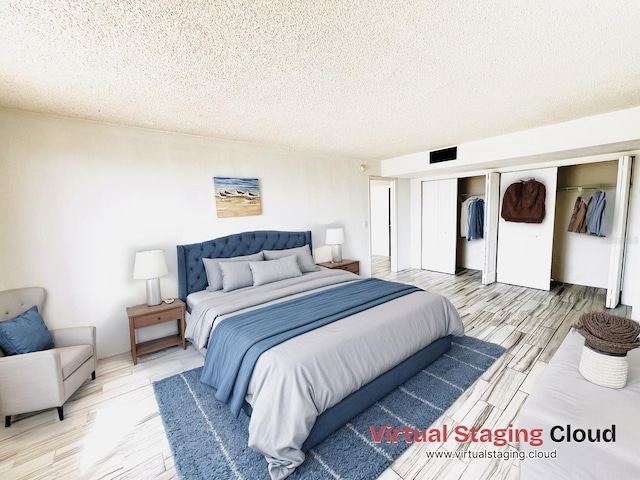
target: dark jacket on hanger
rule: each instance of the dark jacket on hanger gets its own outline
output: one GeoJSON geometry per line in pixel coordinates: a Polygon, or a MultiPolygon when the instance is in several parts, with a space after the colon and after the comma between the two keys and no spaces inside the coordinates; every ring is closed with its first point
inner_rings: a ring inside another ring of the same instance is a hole
{"type": "Polygon", "coordinates": [[[586,219],[587,215],[587,205],[584,201],[580,195],[575,202],[573,211],[568,227],[568,232],[586,233],[587,229],[587,223],[586,219]]]}
{"type": "Polygon", "coordinates": [[[545,185],[535,180],[530,180],[522,181],[511,184],[506,190],[503,199],[501,215],[504,220],[511,222],[534,223],[542,223],[545,215],[545,202],[546,190],[545,185]]]}

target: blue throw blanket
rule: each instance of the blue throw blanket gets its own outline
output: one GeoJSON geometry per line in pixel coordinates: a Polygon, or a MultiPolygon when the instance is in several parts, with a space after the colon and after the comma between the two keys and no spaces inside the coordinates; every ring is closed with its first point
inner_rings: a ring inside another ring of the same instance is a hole
{"type": "Polygon", "coordinates": [[[204,365],[201,376],[201,381],[217,389],[215,398],[228,404],[233,414],[237,417],[242,407],[253,369],[260,355],[270,348],[293,337],[421,289],[419,287],[376,279],[366,279],[314,293],[228,318],[215,328],[210,338],[204,365]]]}

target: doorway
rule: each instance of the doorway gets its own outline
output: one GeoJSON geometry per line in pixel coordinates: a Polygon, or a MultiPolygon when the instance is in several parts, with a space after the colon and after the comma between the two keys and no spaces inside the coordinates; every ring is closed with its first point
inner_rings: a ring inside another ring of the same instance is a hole
{"type": "Polygon", "coordinates": [[[396,238],[396,183],[395,179],[377,178],[371,178],[369,184],[370,208],[370,245],[372,272],[385,273],[397,271],[396,238]]]}

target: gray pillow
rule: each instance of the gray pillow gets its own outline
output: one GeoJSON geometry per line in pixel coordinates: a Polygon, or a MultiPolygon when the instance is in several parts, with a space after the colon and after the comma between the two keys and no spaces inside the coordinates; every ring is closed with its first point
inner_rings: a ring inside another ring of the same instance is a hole
{"type": "Polygon", "coordinates": [[[222,291],[227,292],[244,287],[253,286],[253,279],[251,271],[248,261],[235,261],[231,262],[220,262],[219,264],[222,274],[222,291]]]}
{"type": "Polygon", "coordinates": [[[303,275],[299,267],[296,255],[285,257],[279,259],[260,262],[249,262],[249,266],[251,270],[253,278],[253,285],[257,286],[284,279],[297,277],[303,275]]]}
{"type": "Polygon", "coordinates": [[[219,264],[223,262],[252,261],[261,261],[265,259],[261,251],[258,253],[244,256],[240,256],[228,258],[203,258],[202,261],[203,261],[208,283],[207,291],[215,291],[223,289],[222,274],[219,264]]]}
{"type": "Polygon", "coordinates": [[[282,250],[267,250],[263,251],[265,260],[273,260],[292,255],[296,255],[300,271],[303,273],[311,272],[319,270],[319,268],[315,263],[308,245],[303,245],[305,246],[282,250]]]}

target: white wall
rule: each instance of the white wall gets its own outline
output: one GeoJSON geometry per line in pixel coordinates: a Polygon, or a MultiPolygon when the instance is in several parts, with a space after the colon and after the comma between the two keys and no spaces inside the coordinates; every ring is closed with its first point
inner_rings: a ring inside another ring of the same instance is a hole
{"type": "Polygon", "coordinates": [[[48,293],[44,315],[50,327],[96,325],[100,358],[130,350],[126,306],[145,302],[145,282],[131,279],[135,251],[156,248],[164,249],[170,273],[161,279],[163,297],[177,297],[176,245],[202,241],[232,233],[257,229],[312,230],[314,247],[323,247],[326,225],[343,225],[347,238],[343,256],[360,260],[361,275],[370,275],[368,215],[368,175],[359,171],[360,159],[333,157],[276,148],[0,109],[0,289],[37,285],[45,287],[48,293]],[[263,212],[261,216],[216,218],[212,176],[259,177],[263,212]]]}

